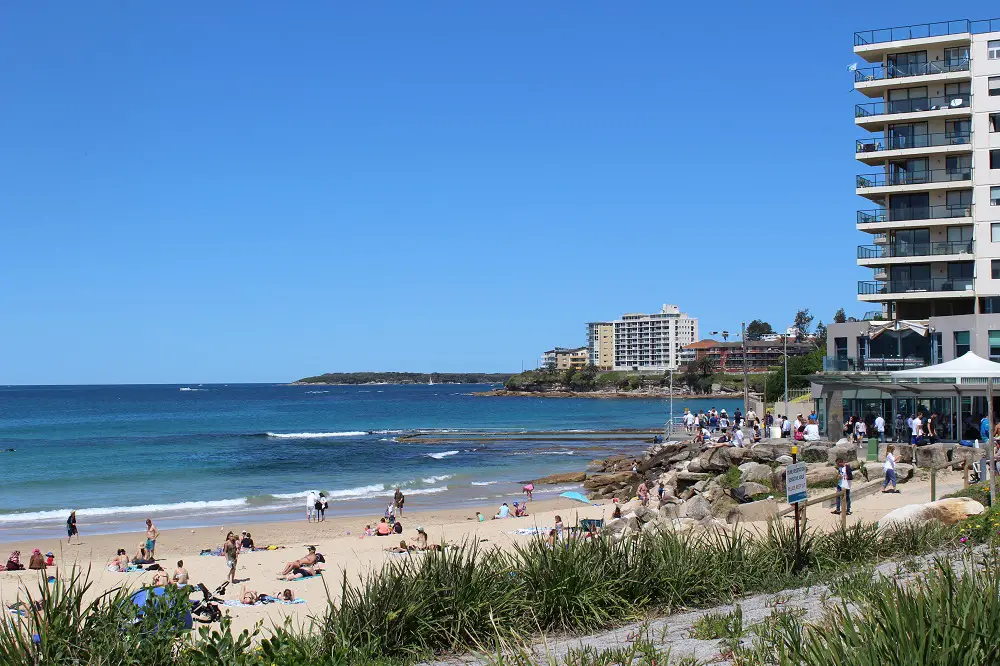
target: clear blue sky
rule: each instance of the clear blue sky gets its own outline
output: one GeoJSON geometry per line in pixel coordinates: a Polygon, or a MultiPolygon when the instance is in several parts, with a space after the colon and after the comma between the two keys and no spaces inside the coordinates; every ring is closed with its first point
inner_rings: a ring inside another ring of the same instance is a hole
{"type": "Polygon", "coordinates": [[[484,2],[348,3],[192,2],[7,3],[0,13],[0,230],[0,383],[280,381],[329,370],[506,371],[534,364],[543,348],[583,344],[586,322],[675,303],[700,319],[703,333],[760,317],[780,327],[802,306],[828,322],[838,306],[860,315],[855,282],[872,274],[855,267],[855,211],[865,203],[852,192],[853,175],[867,170],[853,159],[853,103],[863,100],[850,91],[853,31],[909,23],[1000,15],[995,3],[912,2],[899,5],[818,3],[673,3],[655,2],[490,3],[484,2]]]}

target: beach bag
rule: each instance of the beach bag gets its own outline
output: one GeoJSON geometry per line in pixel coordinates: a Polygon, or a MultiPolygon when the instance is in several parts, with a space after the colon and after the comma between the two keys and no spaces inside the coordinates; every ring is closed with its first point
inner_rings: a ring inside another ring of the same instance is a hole
{"type": "Polygon", "coordinates": [[[798,441],[804,441],[804,433],[800,431],[796,431],[794,434],[794,439],[798,441]]]}

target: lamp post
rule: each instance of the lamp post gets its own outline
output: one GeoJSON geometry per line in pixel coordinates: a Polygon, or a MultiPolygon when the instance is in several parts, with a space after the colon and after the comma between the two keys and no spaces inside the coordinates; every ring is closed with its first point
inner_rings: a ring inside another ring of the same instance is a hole
{"type": "Polygon", "coordinates": [[[747,357],[747,348],[745,334],[745,322],[741,322],[741,334],[742,356],[742,365],[744,385],[744,415],[749,411],[749,397],[748,380],[747,357]]]}
{"type": "Polygon", "coordinates": [[[783,341],[784,347],[783,351],[784,359],[784,415],[786,419],[788,415],[788,365],[787,342],[787,329],[786,333],[783,337],[783,341]]]}

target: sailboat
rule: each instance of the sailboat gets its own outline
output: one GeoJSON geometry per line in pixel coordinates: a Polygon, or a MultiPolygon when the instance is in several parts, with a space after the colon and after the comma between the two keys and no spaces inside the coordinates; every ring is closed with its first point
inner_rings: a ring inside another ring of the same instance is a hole
{"type": "Polygon", "coordinates": [[[432,372],[430,375],[429,373],[429,378],[428,385],[434,385],[433,376],[432,372]]]}

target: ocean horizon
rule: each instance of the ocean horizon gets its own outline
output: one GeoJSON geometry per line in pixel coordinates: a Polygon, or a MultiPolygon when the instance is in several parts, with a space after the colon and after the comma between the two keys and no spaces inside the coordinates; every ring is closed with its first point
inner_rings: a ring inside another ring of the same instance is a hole
{"type": "MultiPolygon", "coordinates": [[[[326,491],[333,515],[380,515],[397,485],[405,493],[407,508],[418,509],[516,499],[522,481],[560,472],[582,471],[590,461],[639,444],[618,441],[612,436],[583,440],[573,435],[583,430],[662,429],[668,418],[669,401],[662,398],[618,400],[579,398],[490,398],[470,395],[489,385],[434,384],[298,385],[279,384],[0,386],[0,459],[5,491],[0,499],[0,540],[7,541],[62,532],[69,511],[76,509],[81,530],[94,534],[136,530],[150,516],[162,527],[196,527],[232,521],[251,522],[300,519],[309,491],[326,491]],[[541,431],[552,435],[520,440],[516,434],[541,431]],[[483,438],[481,433],[505,433],[503,438],[483,438]],[[405,436],[425,432],[429,441],[405,436]]],[[[675,398],[674,409],[736,408],[738,400],[675,398]]],[[[539,487],[536,495],[542,498],[577,486],[539,487]]]]}

